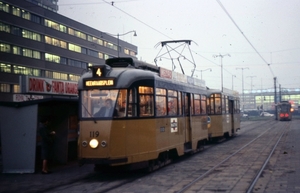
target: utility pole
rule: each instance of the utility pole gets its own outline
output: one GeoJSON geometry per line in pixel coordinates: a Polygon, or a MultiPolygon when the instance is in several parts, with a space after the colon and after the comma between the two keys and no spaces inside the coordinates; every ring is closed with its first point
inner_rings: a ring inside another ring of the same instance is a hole
{"type": "Polygon", "coordinates": [[[250,69],[247,67],[243,67],[245,68],[236,68],[236,70],[242,70],[242,89],[243,103],[242,109],[244,113],[244,105],[245,101],[244,92],[244,78],[243,71],[246,69],[250,69]]]}
{"type": "Polygon", "coordinates": [[[224,56],[228,56],[231,57],[230,54],[226,54],[224,55],[218,54],[220,55],[213,55],[214,58],[219,57],[220,57],[221,63],[221,90],[223,93],[223,65],[222,60],[224,56]]]}
{"type": "Polygon", "coordinates": [[[275,120],[278,120],[277,109],[277,98],[276,83],[276,79],[278,78],[274,77],[274,96],[275,110],[275,120]]]}
{"type": "Polygon", "coordinates": [[[251,78],[251,86],[250,84],[251,90],[251,94],[252,92],[252,79],[257,76],[246,76],[251,78]]]}
{"type": "Polygon", "coordinates": [[[232,75],[232,90],[234,90],[234,85],[233,87],[234,83],[233,78],[237,76],[236,75],[232,75]]]}

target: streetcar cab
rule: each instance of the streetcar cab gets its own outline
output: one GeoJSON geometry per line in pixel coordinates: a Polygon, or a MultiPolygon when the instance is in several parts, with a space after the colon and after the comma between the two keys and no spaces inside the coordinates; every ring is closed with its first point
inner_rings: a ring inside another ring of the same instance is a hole
{"type": "MultiPolygon", "coordinates": [[[[115,166],[133,167],[156,166],[169,162],[170,159],[188,153],[198,151],[207,138],[207,130],[206,89],[202,87],[178,80],[177,76],[174,75],[177,79],[166,78],[161,75],[166,74],[166,70],[162,73],[158,73],[156,66],[146,66],[143,64],[136,64],[132,65],[125,58],[123,63],[121,58],[114,58],[106,61],[105,65],[94,66],[92,70],[84,74],[79,81],[78,85],[79,99],[79,123],[78,156],[80,163],[87,163],[94,164],[98,167],[115,166]]],[[[172,75],[172,70],[167,74],[172,75]]],[[[162,71],[162,67],[158,70],[162,71]]],[[[187,81],[187,77],[183,76],[187,81]]]]}

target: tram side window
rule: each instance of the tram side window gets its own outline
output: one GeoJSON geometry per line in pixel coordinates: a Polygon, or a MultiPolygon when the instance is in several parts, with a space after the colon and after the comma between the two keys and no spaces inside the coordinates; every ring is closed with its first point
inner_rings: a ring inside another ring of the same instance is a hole
{"type": "Polygon", "coordinates": [[[222,112],[222,105],[221,107],[222,104],[221,99],[222,99],[220,95],[219,94],[215,94],[215,99],[214,97],[215,101],[215,114],[221,114],[222,112]]]}
{"type": "Polygon", "coordinates": [[[229,100],[228,96],[225,96],[225,102],[226,100],[225,109],[226,113],[229,113],[229,100]]]}
{"type": "Polygon", "coordinates": [[[166,89],[164,89],[156,88],[156,115],[159,116],[165,116],[167,114],[166,111],[166,89]]]}
{"type": "Polygon", "coordinates": [[[190,114],[189,103],[189,98],[186,92],[185,94],[184,92],[183,97],[184,103],[183,101],[184,105],[184,113],[185,115],[189,115],[190,114]]]}
{"type": "Polygon", "coordinates": [[[118,117],[120,117],[121,118],[126,116],[127,108],[127,104],[126,100],[127,94],[127,90],[125,89],[121,89],[118,96],[117,103],[118,117]]]}
{"type": "Polygon", "coordinates": [[[200,109],[202,111],[199,113],[204,114],[208,113],[207,112],[206,106],[207,108],[206,103],[206,96],[202,95],[201,96],[201,105],[200,109]]]}
{"type": "Polygon", "coordinates": [[[207,99],[207,108],[208,114],[214,114],[214,99],[212,95],[211,97],[207,99]]]}
{"type": "Polygon", "coordinates": [[[222,108],[222,114],[225,114],[226,112],[226,105],[227,101],[226,100],[226,96],[224,95],[221,96],[222,100],[221,104],[222,108]]]}
{"type": "Polygon", "coordinates": [[[182,94],[181,92],[178,92],[178,114],[181,115],[182,115],[182,102],[181,98],[182,94]]]}
{"type": "Polygon", "coordinates": [[[168,115],[177,115],[178,113],[178,108],[177,104],[178,106],[177,97],[177,91],[172,90],[168,90],[168,115]]]}
{"type": "Polygon", "coordinates": [[[128,109],[128,117],[136,117],[137,115],[137,93],[136,88],[132,88],[134,89],[130,89],[129,94],[128,109]]]}
{"type": "Polygon", "coordinates": [[[194,109],[194,95],[192,94],[190,94],[190,98],[191,102],[190,100],[191,108],[191,114],[194,115],[195,114],[194,109]]]}
{"type": "Polygon", "coordinates": [[[198,94],[194,94],[194,113],[195,115],[199,115],[201,111],[200,108],[200,95],[198,94]]]}
{"type": "Polygon", "coordinates": [[[140,86],[139,89],[139,96],[140,104],[139,102],[140,112],[140,116],[144,116],[142,117],[149,116],[153,116],[154,114],[154,103],[153,98],[154,100],[153,93],[153,89],[152,87],[140,86]]]}

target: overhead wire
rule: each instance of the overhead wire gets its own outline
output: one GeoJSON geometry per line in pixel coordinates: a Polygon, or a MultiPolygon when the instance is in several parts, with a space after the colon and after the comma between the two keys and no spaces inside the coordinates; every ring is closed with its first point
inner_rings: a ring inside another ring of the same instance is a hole
{"type": "MultiPolygon", "coordinates": [[[[163,33],[151,26],[147,24],[139,19],[128,13],[117,7],[113,1],[109,2],[105,0],[102,0],[102,1],[111,6],[112,6],[123,13],[136,20],[145,25],[153,30],[166,37],[172,40],[174,40],[174,39],[163,33]]],[[[205,59],[218,66],[222,66],[221,65],[214,62],[197,53],[194,51],[192,52],[196,53],[199,56],[205,59]]],[[[223,70],[224,70],[230,74],[233,75],[233,74],[226,69],[223,68],[223,70]]]]}
{"type": "Polygon", "coordinates": [[[156,29],[153,27],[144,22],[130,14],[117,7],[113,2],[112,0],[112,2],[108,2],[104,0],[101,0],[104,2],[112,6],[128,16],[147,26],[148,27],[162,35],[172,40],[173,40],[172,38],[156,29]]]}
{"type": "MultiPolygon", "coordinates": [[[[134,16],[128,13],[120,8],[116,6],[116,3],[132,1],[138,1],[136,0],[126,0],[117,2],[113,1],[107,2],[109,1],[103,0],[101,0],[105,3],[111,6],[123,13],[139,22],[155,31],[171,40],[175,40],[174,39],[158,30],[146,23],[134,16]]],[[[225,8],[220,1],[221,0],[217,0],[218,3],[230,19],[237,28],[238,29],[249,44],[263,61],[267,64],[270,71],[273,77],[275,77],[274,73],[270,65],[262,56],[250,41],[243,32],[225,8]]],[[[220,65],[204,57],[193,51],[195,53],[199,56],[211,62],[216,65],[220,66],[220,65]]],[[[225,69],[224,70],[233,75],[232,73],[225,69]]],[[[299,48],[294,48],[297,49],[299,48]]]]}
{"type": "Polygon", "coordinates": [[[244,37],[246,40],[259,56],[268,66],[270,71],[271,71],[272,76],[275,77],[275,76],[272,69],[270,65],[271,64],[267,62],[257,50],[254,46],[246,36],[244,33],[233,19],[229,13],[227,11],[223,5],[220,1],[221,0],[216,0],[221,7],[233,23],[238,29],[244,37]]]}

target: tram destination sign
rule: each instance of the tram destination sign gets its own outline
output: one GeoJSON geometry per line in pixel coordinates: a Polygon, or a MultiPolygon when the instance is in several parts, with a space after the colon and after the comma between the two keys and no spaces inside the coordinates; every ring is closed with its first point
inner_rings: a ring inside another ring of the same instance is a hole
{"type": "Polygon", "coordinates": [[[114,86],[115,81],[113,80],[115,79],[87,79],[85,80],[84,81],[84,86],[87,87],[101,87],[114,86]]]}
{"type": "Polygon", "coordinates": [[[54,79],[43,78],[39,77],[27,76],[20,76],[21,93],[29,93],[40,94],[59,95],[78,96],[78,83],[76,82],[70,81],[66,81],[54,79]]]}

